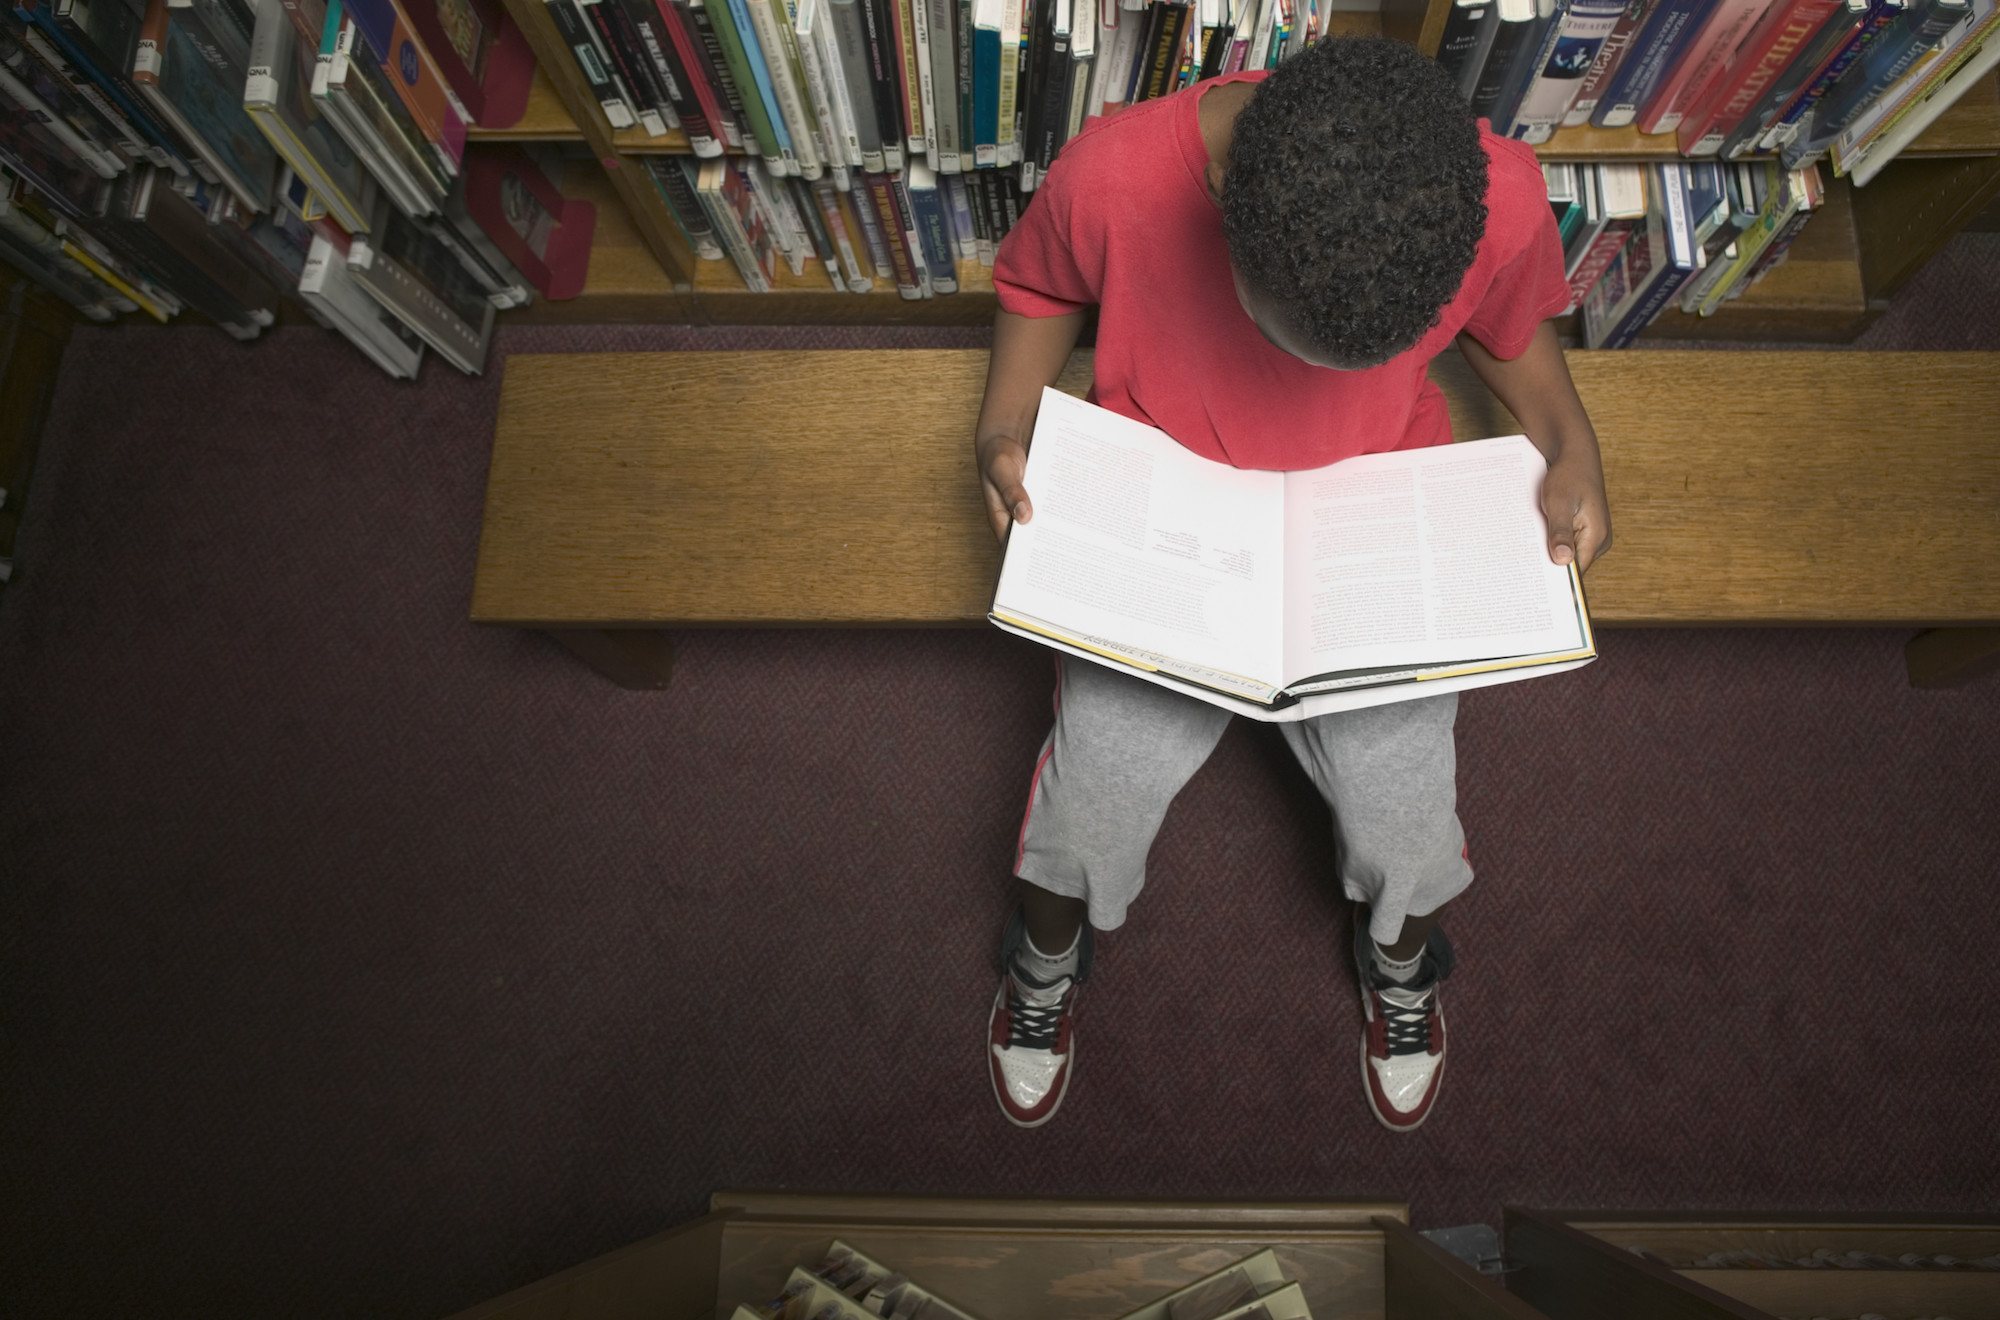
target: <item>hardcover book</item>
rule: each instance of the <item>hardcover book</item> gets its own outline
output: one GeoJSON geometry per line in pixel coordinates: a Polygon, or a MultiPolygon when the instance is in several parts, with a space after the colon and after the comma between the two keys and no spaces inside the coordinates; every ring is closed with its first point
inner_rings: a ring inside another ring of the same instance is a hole
{"type": "Polygon", "coordinates": [[[1286,721],[1576,668],[1596,655],[1577,572],[1549,561],[1539,499],[1545,464],[1531,443],[1519,436],[1360,456],[1322,469],[1287,473],[1238,469],[1193,455],[1161,431],[1052,390],[1044,390],[1024,481],[1035,509],[1030,521],[1012,526],[990,617],[1001,628],[1260,720],[1286,721]]]}
{"type": "Polygon", "coordinates": [[[284,158],[341,227],[351,234],[367,229],[374,186],[361,161],[312,102],[309,93],[312,67],[305,59],[290,18],[278,0],[258,0],[256,29],[251,42],[249,74],[242,93],[242,105],[279,155],[284,158]]]}
{"type": "Polygon", "coordinates": [[[190,9],[172,10],[165,0],[150,0],[134,58],[131,79],[160,115],[174,126],[223,184],[254,212],[270,208],[277,161],[274,149],[246,111],[241,94],[247,67],[211,64],[191,30],[197,20],[190,9]]]}

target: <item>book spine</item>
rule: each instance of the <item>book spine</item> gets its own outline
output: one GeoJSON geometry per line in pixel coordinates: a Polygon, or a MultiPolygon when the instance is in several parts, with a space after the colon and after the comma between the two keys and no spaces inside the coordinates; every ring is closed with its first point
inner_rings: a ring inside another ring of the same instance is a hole
{"type": "Polygon", "coordinates": [[[1726,71],[1728,61],[1764,11],[1766,0],[1721,0],[1698,32],[1691,38],[1653,96],[1642,107],[1636,121],[1642,133],[1673,133],[1686,113],[1726,71]]]}
{"type": "MultiPolygon", "coordinates": [[[[1922,0],[1905,13],[1903,34],[1888,33],[1823,100],[1815,117],[1813,137],[1830,141],[1869,105],[1874,99],[1896,83],[1919,60],[1940,43],[1947,33],[1971,12],[1966,0],[1922,0]]],[[[1787,168],[1800,168],[1791,161],[1788,148],[1787,168]]]]}
{"type": "Polygon", "coordinates": [[[652,0],[619,0],[651,66],[654,77],[695,154],[708,158],[724,152],[690,72],[673,40],[667,16],[652,0]]]}
{"type": "Polygon", "coordinates": [[[704,0],[670,0],[673,10],[700,56],[703,67],[707,70],[711,87],[723,103],[727,121],[733,124],[735,136],[727,144],[732,147],[739,147],[748,155],[759,156],[763,154],[762,145],[757,139],[741,86],[737,82],[712,17],[704,0]]]}
{"type": "Polygon", "coordinates": [[[962,171],[975,168],[974,122],[974,0],[953,0],[956,17],[954,45],[959,144],[962,171]]]}
{"type": "MultiPolygon", "coordinates": [[[[837,160],[853,168],[860,168],[863,164],[856,108],[852,95],[830,8],[823,0],[814,0],[811,24],[811,40],[820,63],[828,97],[834,116],[838,150],[837,160]]],[[[846,180],[843,172],[839,181],[844,184],[846,180]]]]}
{"type": "Polygon", "coordinates": [[[1562,121],[1562,127],[1578,127],[1588,122],[1598,103],[1601,93],[1632,46],[1655,0],[1630,0],[1608,35],[1579,87],[1577,96],[1562,121]]]}
{"type": "Polygon", "coordinates": [[[944,176],[941,184],[948,206],[954,240],[954,250],[957,260],[977,261],[978,247],[967,179],[962,175],[944,176]]]}
{"type": "Polygon", "coordinates": [[[828,15],[840,59],[841,75],[852,110],[860,169],[880,172],[887,168],[879,122],[864,21],[858,0],[829,0],[828,15]]]}
{"type": "Polygon", "coordinates": [[[998,115],[1001,68],[1001,39],[998,21],[998,4],[981,1],[974,10],[979,20],[974,29],[973,71],[974,83],[972,134],[976,167],[993,167],[998,165],[998,115]]]}
{"type": "Polygon", "coordinates": [[[686,91],[697,103],[715,149],[706,153],[697,148],[697,154],[718,155],[730,148],[742,146],[741,128],[699,38],[691,28],[688,17],[669,0],[652,0],[658,19],[658,30],[686,91]]]}
{"type": "Polygon", "coordinates": [[[396,0],[347,0],[346,5],[375,54],[382,59],[383,73],[435,149],[449,175],[457,177],[466,142],[466,121],[443,75],[412,28],[396,0]],[[386,25],[389,35],[378,41],[375,29],[386,25]]]}
{"type": "Polygon", "coordinates": [[[1793,97],[1773,118],[1772,122],[1755,144],[1756,150],[1777,150],[1792,141],[1817,103],[1847,72],[1900,16],[1906,7],[1902,0],[1874,0],[1864,19],[1809,78],[1793,97]]]}
{"type": "Polygon", "coordinates": [[[1495,132],[1508,137],[1519,137],[1516,120],[1518,108],[1538,73],[1552,57],[1555,43],[1559,35],[1562,14],[1570,0],[1537,0],[1535,16],[1512,63],[1490,110],[1491,121],[1495,132]]]}
{"type": "Polygon", "coordinates": [[[822,168],[819,154],[815,147],[817,127],[807,110],[787,53],[787,23],[782,22],[771,0],[744,0],[762,52],[771,90],[784,122],[783,139],[788,139],[792,148],[786,173],[799,175],[809,179],[818,177],[822,168]]]}
{"type": "Polygon", "coordinates": [[[868,180],[875,172],[866,172],[855,177],[847,196],[850,211],[860,232],[876,277],[898,282],[892,250],[877,211],[872,188],[868,180]]]}
{"type": "Polygon", "coordinates": [[[784,184],[793,211],[801,225],[811,249],[827,273],[831,286],[838,291],[846,288],[831,235],[824,223],[811,190],[813,186],[800,179],[788,179],[784,184]]]}
{"type": "Polygon", "coordinates": [[[928,140],[921,100],[921,83],[913,34],[914,15],[910,0],[884,0],[882,7],[890,36],[890,56],[898,103],[902,111],[900,130],[906,162],[910,154],[923,154],[928,140]]]}
{"type": "Polygon", "coordinates": [[[619,0],[577,0],[577,4],[593,27],[593,34],[611,61],[614,82],[628,97],[642,129],[651,137],[665,136],[669,129],[666,117],[667,99],[663,88],[659,85],[619,0]]]}
{"type": "Polygon", "coordinates": [[[856,238],[849,230],[840,202],[840,194],[831,178],[823,178],[810,185],[813,200],[825,229],[835,248],[844,277],[844,285],[850,292],[867,293],[872,289],[872,280],[863,269],[856,247],[856,238]]]}
{"type": "Polygon", "coordinates": [[[611,81],[610,71],[598,54],[596,41],[590,36],[581,14],[571,0],[546,0],[545,8],[585,78],[606,119],[614,129],[630,128],[637,122],[633,113],[611,81]]]}
{"type": "Polygon", "coordinates": [[[1602,45],[1628,7],[1626,0],[1577,0],[1562,15],[1548,55],[1513,115],[1514,135],[1532,143],[1544,142],[1567,116],[1602,45]]]}
{"type": "Polygon", "coordinates": [[[933,85],[927,100],[927,121],[930,127],[933,167],[941,173],[956,174],[962,170],[957,74],[958,66],[955,37],[957,27],[958,5],[956,0],[915,0],[928,9],[929,76],[933,85]]]}
{"type": "Polygon", "coordinates": [[[913,222],[929,274],[931,287],[941,296],[958,292],[954,249],[936,175],[920,164],[914,162],[906,176],[907,196],[913,222]]]}
{"type": "Polygon", "coordinates": [[[898,0],[899,43],[902,49],[909,123],[909,152],[933,157],[938,149],[934,139],[936,117],[936,89],[931,66],[930,11],[928,0],[898,0]]]}
{"type": "Polygon", "coordinates": [[[1883,125],[1881,132],[1840,157],[1840,166],[1850,174],[1855,187],[1865,186],[1912,141],[1967,92],[1987,79],[2000,61],[2000,42],[1988,36],[1953,70],[1895,120],[1883,125]]]}
{"type": "Polygon", "coordinates": [[[812,23],[818,5],[817,0],[810,0],[793,15],[788,39],[797,52],[799,66],[803,75],[809,106],[818,128],[815,147],[827,169],[839,169],[847,164],[846,147],[832,85],[812,23]]]}
{"type": "Polygon", "coordinates": [[[1525,15],[1503,16],[1500,20],[1469,102],[1472,114],[1477,118],[1492,118],[1505,88],[1508,77],[1523,47],[1531,37],[1536,21],[1531,7],[1525,15]]]}
{"type": "Polygon", "coordinates": [[[868,173],[864,178],[876,222],[885,245],[900,297],[912,301],[921,299],[923,295],[920,277],[913,259],[915,254],[909,243],[894,199],[893,176],[888,174],[868,173]]]}
{"type": "Polygon", "coordinates": [[[743,99],[766,166],[781,174],[790,173],[787,161],[792,152],[762,58],[743,0],[713,0],[703,7],[711,21],[743,99]]]}
{"type": "Polygon", "coordinates": [[[1616,258],[1631,236],[1635,222],[1627,218],[1610,221],[1585,251],[1569,281],[1573,306],[1581,306],[1616,258]]]}
{"type": "Polygon", "coordinates": [[[903,163],[903,136],[906,120],[901,104],[899,58],[889,14],[894,0],[857,0],[867,56],[867,70],[885,167],[889,171],[901,170],[903,163]]]}
{"type": "Polygon", "coordinates": [[[1781,112],[1821,67],[1848,39],[1866,17],[1869,0],[1843,0],[1832,19],[1818,30],[1792,59],[1787,60],[1747,113],[1739,117],[1734,126],[1728,129],[1714,154],[1726,160],[1738,159],[1753,149],[1781,112]]]}
{"type": "Polygon", "coordinates": [[[889,176],[889,194],[896,219],[902,230],[903,244],[909,255],[912,269],[916,275],[920,296],[926,298],[932,297],[935,291],[929,265],[907,189],[907,171],[889,176]]]}
{"type": "Polygon", "coordinates": [[[1589,122],[1598,128],[1617,128],[1633,123],[1664,81],[1678,55],[1713,10],[1717,0],[1661,0],[1606,87],[1589,122]]]}
{"type": "Polygon", "coordinates": [[[1718,154],[1724,141],[1777,79],[1784,68],[1806,49],[1814,36],[1841,12],[1844,0],[1793,0],[1774,9],[1772,17],[1739,52],[1739,57],[1711,89],[1704,102],[1683,118],[1677,129],[1677,144],[1685,156],[1704,157],[1718,154]]]}
{"type": "Polygon", "coordinates": [[[996,155],[998,166],[1003,167],[1016,163],[1019,159],[1018,126],[1017,118],[1022,20],[1022,0],[1001,0],[996,117],[996,155]]]}
{"type": "Polygon", "coordinates": [[[1479,42],[1480,31],[1493,0],[1456,0],[1447,19],[1435,57],[1438,64],[1456,83],[1462,79],[1467,64],[1479,42]]]}
{"type": "Polygon", "coordinates": [[[146,105],[144,96],[123,76],[116,63],[100,64],[91,59],[90,50],[50,14],[45,0],[31,5],[16,4],[13,13],[28,26],[21,31],[21,38],[49,67],[66,69],[71,87],[103,113],[117,115],[150,143],[146,158],[184,178],[192,174],[194,152],[178,133],[146,105]]]}

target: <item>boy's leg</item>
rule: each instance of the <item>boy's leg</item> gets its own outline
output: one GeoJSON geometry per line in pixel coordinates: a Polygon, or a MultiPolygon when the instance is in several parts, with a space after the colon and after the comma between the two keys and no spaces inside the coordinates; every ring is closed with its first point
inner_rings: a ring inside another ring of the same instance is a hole
{"type": "Polygon", "coordinates": [[[1092,927],[1112,930],[1123,923],[1127,906],[1143,886],[1146,854],[1173,798],[1209,755],[1231,717],[1227,711],[1094,663],[1063,657],[1059,659],[1055,724],[1038,759],[1017,849],[1015,872],[1022,882],[1022,904],[1002,939],[1003,976],[989,1023],[988,1055],[992,1082],[1004,1115],[1020,1126],[1037,1126],[1052,1116],[1065,1094],[1074,1062],[1073,1015],[1077,987],[1089,974],[1092,927]]]}
{"type": "Polygon", "coordinates": [[[1446,1035],[1437,984],[1452,972],[1453,953],[1437,922],[1441,909],[1473,879],[1456,810],[1454,723],[1458,697],[1445,695],[1326,716],[1283,726],[1286,739],[1332,809],[1343,890],[1366,910],[1366,921],[1356,931],[1355,953],[1365,1009],[1361,1064],[1371,1107],[1386,1127],[1409,1131],[1428,1117],[1441,1083],[1446,1035]]]}

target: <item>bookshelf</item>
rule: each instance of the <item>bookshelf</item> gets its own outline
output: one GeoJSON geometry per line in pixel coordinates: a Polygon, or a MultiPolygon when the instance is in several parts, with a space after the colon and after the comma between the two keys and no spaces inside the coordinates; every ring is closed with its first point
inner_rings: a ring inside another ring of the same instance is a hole
{"type": "MultiPolygon", "coordinates": [[[[886,283],[866,296],[834,289],[814,265],[768,294],[751,294],[731,264],[697,259],[636,156],[688,152],[686,138],[678,132],[654,139],[638,129],[614,131],[603,117],[540,0],[503,0],[541,62],[523,114],[514,125],[474,129],[474,141],[583,143],[597,160],[569,162],[563,191],[598,203],[598,236],[584,293],[569,304],[538,303],[507,318],[560,323],[659,321],[729,324],[971,325],[988,323],[997,307],[987,267],[961,262],[959,293],[921,301],[904,301],[886,283]]],[[[1823,211],[1805,228],[1789,262],[1710,319],[1665,312],[1641,338],[1848,342],[1865,330],[1896,290],[1966,222],[2000,194],[2000,78],[1994,78],[1948,111],[1866,190],[1834,181],[1823,211]]],[[[1434,52],[1451,0],[1385,0],[1381,13],[1334,12],[1328,26],[1338,33],[1384,33],[1434,52]]],[[[1561,131],[1537,152],[1550,161],[1675,160],[1671,136],[1584,128],[1561,131]]]]}

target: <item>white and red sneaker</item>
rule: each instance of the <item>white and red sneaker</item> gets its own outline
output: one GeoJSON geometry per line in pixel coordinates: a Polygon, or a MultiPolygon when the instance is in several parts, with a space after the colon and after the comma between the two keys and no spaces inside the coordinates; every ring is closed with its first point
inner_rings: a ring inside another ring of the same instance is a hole
{"type": "Polygon", "coordinates": [[[1364,1085],[1373,1114],[1392,1131],[1409,1132],[1422,1124],[1431,1112],[1442,1080],[1447,1032],[1439,998],[1439,983],[1450,975],[1456,959],[1443,930],[1434,928],[1426,943],[1417,976],[1410,983],[1400,983],[1382,974],[1375,964],[1373,943],[1364,914],[1357,922],[1355,952],[1364,1016],[1360,1055],[1364,1085]]]}
{"type": "Polygon", "coordinates": [[[1092,959],[1092,932],[1087,922],[1081,929],[1076,973],[1050,981],[1039,981],[1022,967],[1016,955],[1026,937],[1024,919],[1017,910],[1005,929],[1001,957],[1003,974],[989,1019],[988,1063],[994,1092],[1005,1118],[1020,1127],[1036,1127],[1048,1121],[1060,1106],[1071,1079],[1075,1057],[1074,1016],[1079,984],[1088,977],[1092,959]]]}

